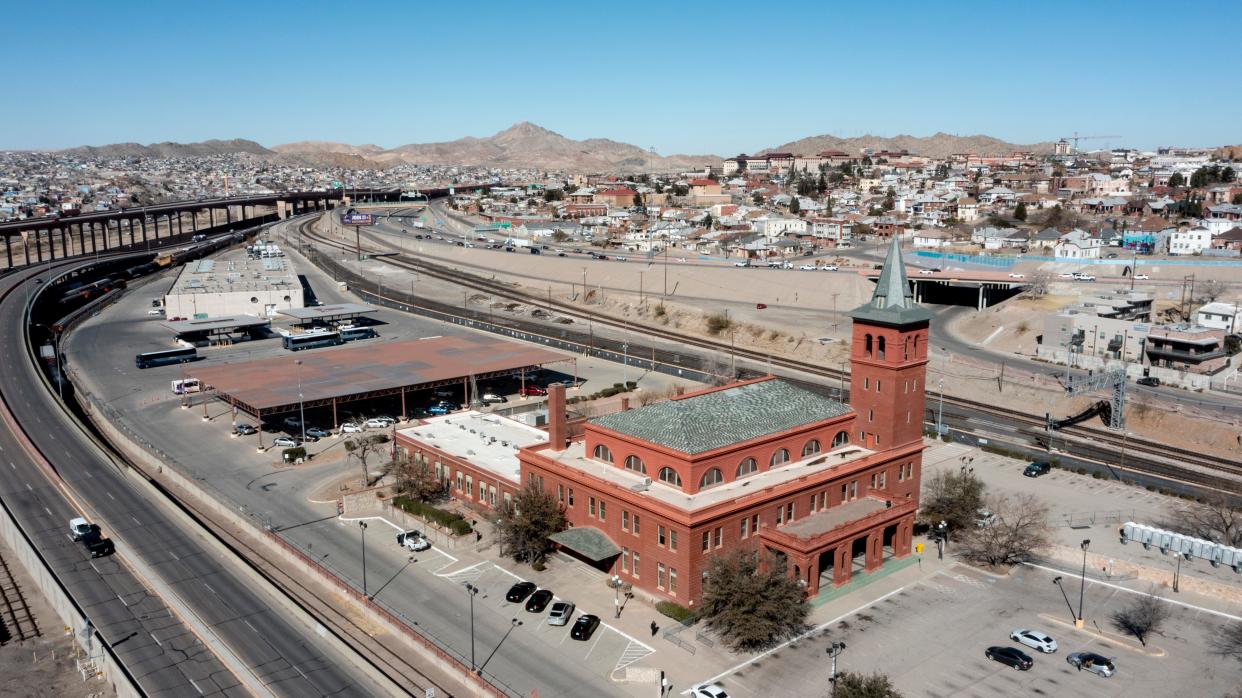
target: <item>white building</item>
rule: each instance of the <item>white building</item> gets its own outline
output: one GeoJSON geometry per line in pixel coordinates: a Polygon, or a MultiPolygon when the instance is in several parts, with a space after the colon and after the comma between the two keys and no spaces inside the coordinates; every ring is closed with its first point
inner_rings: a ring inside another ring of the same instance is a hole
{"type": "Polygon", "coordinates": [[[788,234],[802,235],[807,231],[807,224],[805,220],[795,218],[773,217],[763,217],[752,220],[752,229],[756,232],[763,234],[769,240],[788,234]]]}
{"type": "Polygon", "coordinates": [[[1212,233],[1208,228],[1197,227],[1186,230],[1179,230],[1170,234],[1168,240],[1168,254],[1173,255],[1193,255],[1211,247],[1212,233]]]}
{"type": "Polygon", "coordinates": [[[1220,302],[1212,302],[1200,307],[1196,312],[1196,325],[1217,329],[1223,329],[1230,334],[1242,331],[1242,308],[1235,304],[1220,302]]]}
{"type": "Polygon", "coordinates": [[[165,297],[166,318],[202,318],[243,315],[273,318],[281,310],[304,307],[303,288],[288,259],[273,245],[262,246],[259,255],[240,250],[227,252],[213,259],[196,260],[186,264],[165,297]]]}

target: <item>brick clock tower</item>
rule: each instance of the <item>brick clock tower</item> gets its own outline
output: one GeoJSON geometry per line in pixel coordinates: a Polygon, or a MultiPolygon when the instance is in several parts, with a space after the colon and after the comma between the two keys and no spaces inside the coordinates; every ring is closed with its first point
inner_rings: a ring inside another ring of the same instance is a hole
{"type": "Polygon", "coordinates": [[[865,447],[876,450],[889,450],[921,442],[925,402],[925,368],[928,358],[928,328],[933,313],[915,303],[905,271],[898,238],[894,236],[871,301],[852,311],[851,386],[850,402],[857,415],[858,434],[850,435],[865,447]]]}

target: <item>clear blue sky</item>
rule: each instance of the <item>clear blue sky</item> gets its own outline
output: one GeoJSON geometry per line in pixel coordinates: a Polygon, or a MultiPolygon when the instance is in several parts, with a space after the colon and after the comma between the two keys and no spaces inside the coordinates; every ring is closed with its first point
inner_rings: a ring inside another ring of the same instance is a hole
{"type": "Polygon", "coordinates": [[[811,135],[984,133],[1020,143],[1049,140],[1072,133],[1122,135],[1083,146],[1211,145],[1242,142],[1242,91],[1236,68],[1242,2],[801,2],[476,2],[258,2],[63,2],[9,4],[0,55],[7,70],[5,107],[0,108],[0,148],[54,148],[115,142],[247,138],[269,145],[309,139],[394,145],[490,135],[518,121],[530,121],[573,138],[606,137],[668,152],[737,154],[811,135]]]}

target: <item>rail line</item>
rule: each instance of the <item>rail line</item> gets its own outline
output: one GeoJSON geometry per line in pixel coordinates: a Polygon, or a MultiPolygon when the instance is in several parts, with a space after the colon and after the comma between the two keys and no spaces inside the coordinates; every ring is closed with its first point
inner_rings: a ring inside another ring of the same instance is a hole
{"type": "MultiPolygon", "coordinates": [[[[640,325],[583,310],[565,302],[538,297],[516,289],[511,285],[408,256],[403,250],[376,238],[372,233],[365,236],[367,243],[362,252],[386,254],[379,261],[491,295],[581,320],[702,349],[715,354],[728,354],[757,364],[783,368],[842,383],[849,382],[849,373],[785,357],[781,357],[648,325],[640,325]]],[[[1087,457],[1106,463],[1115,463],[1119,452],[1125,451],[1125,468],[1214,489],[1234,492],[1238,490],[1237,476],[1242,475],[1242,466],[1233,461],[1151,441],[1118,436],[1102,430],[1076,425],[1060,432],[1094,441],[1100,445],[1074,444],[1080,452],[1095,454],[1087,457]],[[1177,460],[1214,473],[1209,474],[1144,457],[1177,460]]],[[[1049,439],[1043,418],[1012,409],[946,395],[943,402],[960,409],[982,412],[1024,427],[1032,438],[1049,439]]],[[[314,243],[352,252],[354,247],[314,231],[314,218],[298,224],[298,234],[314,243]]],[[[653,348],[641,354],[652,356],[651,362],[682,366],[688,357],[653,348]]],[[[431,307],[438,312],[462,312],[462,308],[411,297],[397,300],[405,304],[431,307]]],[[[609,346],[608,340],[592,336],[592,345],[609,346]]],[[[546,326],[529,323],[533,333],[546,332],[546,326]]],[[[509,325],[520,326],[526,323],[509,320],[509,325]]]]}

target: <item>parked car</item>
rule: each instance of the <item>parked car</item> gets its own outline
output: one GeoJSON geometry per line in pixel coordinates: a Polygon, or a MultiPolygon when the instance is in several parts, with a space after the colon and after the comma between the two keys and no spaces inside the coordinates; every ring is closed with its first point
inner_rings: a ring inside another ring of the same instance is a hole
{"type": "Polygon", "coordinates": [[[1111,659],[1089,652],[1077,652],[1067,655],[1067,663],[1079,669],[1091,672],[1103,677],[1111,677],[1116,671],[1115,665],[1111,659]]]}
{"type": "Polygon", "coordinates": [[[752,266],[749,261],[741,261],[739,262],[735,262],[733,266],[740,268],[748,268],[752,266]]]}
{"type": "Polygon", "coordinates": [[[396,534],[396,541],[398,546],[404,547],[406,543],[406,539],[412,537],[417,538],[422,537],[421,531],[415,530],[410,530],[408,531],[401,531],[396,534]]]}
{"type": "Polygon", "coordinates": [[[1073,275],[1074,280],[1083,281],[1087,281],[1094,282],[1097,278],[1093,275],[1085,273],[1077,273],[1073,275]]]}
{"type": "Polygon", "coordinates": [[[1149,376],[1144,376],[1137,379],[1137,384],[1150,387],[1159,387],[1161,383],[1158,378],[1149,376]]]}
{"type": "Polygon", "coordinates": [[[1149,280],[1150,276],[1146,274],[1136,274],[1133,279],[1140,280],[1149,280]]]}
{"type": "Polygon", "coordinates": [[[799,267],[800,270],[807,270],[812,271],[817,270],[817,266],[813,264],[804,264],[799,267]]]}
{"type": "Polygon", "coordinates": [[[253,425],[246,423],[237,423],[233,430],[236,435],[252,435],[256,434],[258,430],[253,425]]]}
{"type": "Polygon", "coordinates": [[[729,698],[728,694],[719,683],[713,683],[697,686],[691,689],[690,694],[691,698],[729,698]]]}
{"type": "Polygon", "coordinates": [[[1040,651],[1047,654],[1054,653],[1058,649],[1058,645],[1054,639],[1045,633],[1036,630],[1020,629],[1016,629],[1011,632],[1010,639],[1014,641],[1040,651]]]}
{"type": "Polygon", "coordinates": [[[528,385],[519,389],[519,395],[526,396],[547,396],[547,389],[536,385],[528,385]]]}
{"type": "Polygon", "coordinates": [[[273,439],[273,446],[278,447],[285,447],[292,448],[300,445],[299,439],[289,436],[279,436],[273,439]]]}
{"type": "Polygon", "coordinates": [[[375,417],[367,420],[363,425],[367,428],[391,428],[396,422],[396,420],[390,417],[375,417]]]}
{"type": "Polygon", "coordinates": [[[575,610],[575,605],[571,602],[557,602],[553,604],[547,620],[547,624],[555,626],[562,626],[567,625],[575,610]]]}
{"type": "Polygon", "coordinates": [[[820,268],[824,271],[838,271],[839,267],[836,265],[826,265],[820,268]]]}
{"type": "Polygon", "coordinates": [[[427,550],[431,547],[431,543],[427,538],[422,536],[416,530],[410,536],[408,533],[404,539],[404,547],[412,551],[417,552],[427,550]]]}
{"type": "Polygon", "coordinates": [[[1013,667],[1018,670],[1025,671],[1030,669],[1033,665],[1033,659],[1020,650],[1016,648],[1004,646],[991,646],[985,652],[985,658],[1013,667]]]}
{"type": "Polygon", "coordinates": [[[484,393],[481,398],[482,402],[486,404],[503,403],[507,403],[507,398],[501,395],[494,393],[484,393]]]}
{"type": "Polygon", "coordinates": [[[524,581],[513,584],[507,592],[505,597],[507,601],[515,603],[521,602],[534,592],[537,588],[536,584],[527,581],[524,581]]]}
{"type": "Polygon", "coordinates": [[[461,409],[460,405],[451,401],[443,400],[432,404],[428,408],[428,412],[433,415],[444,415],[461,409]]]}
{"type": "Polygon", "coordinates": [[[980,528],[985,528],[991,525],[995,520],[995,514],[985,509],[979,509],[977,512],[976,526],[980,528]]]}
{"type": "Polygon", "coordinates": [[[156,308],[148,311],[147,314],[150,316],[163,316],[166,311],[162,308],[156,308]]]}
{"type": "Polygon", "coordinates": [[[327,438],[333,435],[330,430],[320,427],[315,427],[313,426],[306,429],[305,433],[308,438],[327,438]]]}
{"type": "Polygon", "coordinates": [[[1048,473],[1051,469],[1051,464],[1048,462],[1039,461],[1029,463],[1023,471],[1024,476],[1035,478],[1048,473]]]}
{"type": "Polygon", "coordinates": [[[920,268],[919,273],[925,275],[930,275],[936,273],[936,270],[930,269],[921,269],[920,268]]]}
{"type": "Polygon", "coordinates": [[[1071,273],[1060,273],[1057,278],[1066,279],[1071,279],[1075,278],[1075,274],[1071,273]]]}
{"type": "Polygon", "coordinates": [[[352,422],[343,423],[340,428],[341,433],[362,433],[365,429],[363,425],[352,422]]]}
{"type": "Polygon", "coordinates": [[[1012,272],[1008,274],[1009,278],[1020,279],[1024,279],[1025,275],[1021,273],[1016,273],[1012,272]]]}
{"type": "Polygon", "coordinates": [[[542,613],[553,598],[553,592],[547,589],[539,589],[530,596],[525,605],[525,610],[534,613],[542,613]]]}
{"type": "Polygon", "coordinates": [[[583,641],[588,640],[600,624],[600,620],[597,616],[590,614],[585,614],[580,616],[573,626],[570,634],[573,639],[583,641]]]}
{"type": "Polygon", "coordinates": [[[296,416],[291,416],[283,419],[281,423],[286,427],[294,429],[301,429],[302,422],[300,418],[296,416]]]}
{"type": "Polygon", "coordinates": [[[79,517],[70,520],[69,526],[71,537],[74,542],[79,541],[92,530],[92,525],[84,518],[79,517]]]}

